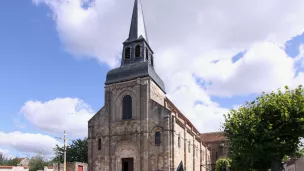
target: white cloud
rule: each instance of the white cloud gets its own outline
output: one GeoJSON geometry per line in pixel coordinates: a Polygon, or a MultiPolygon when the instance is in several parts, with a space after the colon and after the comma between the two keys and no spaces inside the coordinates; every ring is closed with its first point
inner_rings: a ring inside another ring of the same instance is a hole
{"type": "Polygon", "coordinates": [[[0,153],[4,155],[7,155],[9,151],[10,150],[0,148],[0,153]]]}
{"type": "MultiPolygon", "coordinates": [[[[41,152],[46,155],[50,155],[53,154],[53,148],[54,148],[56,144],[61,145],[61,143],[57,142],[54,138],[47,135],[28,133],[16,132],[12,132],[8,133],[0,132],[0,145],[1,147],[5,147],[12,148],[20,152],[31,153],[39,153],[41,152]]],[[[4,152],[9,152],[6,150],[4,150],[4,152]]]]}
{"type": "Polygon", "coordinates": [[[57,134],[58,135],[62,135],[64,130],[66,130],[69,137],[82,138],[87,136],[87,121],[93,116],[94,112],[89,105],[88,105],[81,100],[76,98],[59,98],[45,102],[35,101],[29,101],[24,104],[20,111],[29,122],[41,129],[48,132],[57,134]]]}
{"type": "Polygon", "coordinates": [[[83,0],[32,0],[37,5],[43,2],[50,7],[53,12],[53,18],[56,23],[56,28],[62,41],[65,46],[66,50],[76,56],[86,56],[90,58],[97,58],[101,62],[107,63],[111,66],[116,65],[117,61],[115,60],[115,56],[113,52],[116,50],[115,45],[111,39],[111,38],[118,39],[112,34],[104,34],[107,32],[111,32],[110,28],[113,24],[109,21],[109,17],[104,14],[111,15],[114,9],[115,0],[101,0],[95,1],[89,4],[89,7],[85,9],[82,5],[87,2],[83,0]]]}
{"type": "Polygon", "coordinates": [[[284,86],[288,84],[292,84],[295,74],[295,61],[286,54],[284,50],[277,45],[273,43],[266,42],[264,43],[260,43],[253,46],[246,53],[243,58],[234,63],[231,60],[227,61],[220,61],[212,66],[217,70],[221,70],[224,72],[218,76],[216,75],[209,80],[214,84],[210,88],[210,93],[214,95],[221,96],[243,95],[247,95],[249,93],[260,93],[264,91],[268,92],[284,86]]]}
{"type": "MultiPolygon", "coordinates": [[[[297,77],[293,78],[296,72],[295,65],[296,60],[290,58],[284,51],[284,43],[304,31],[304,12],[302,8],[304,1],[300,0],[295,0],[291,2],[272,0],[241,1],[237,0],[225,1],[194,0],[190,2],[179,0],[158,0],[148,1],[144,0],[143,5],[150,44],[155,51],[156,69],[165,81],[168,95],[185,114],[203,131],[220,129],[217,124],[208,124],[224,118],[218,114],[227,111],[211,100],[210,95],[223,96],[246,95],[263,91],[274,90],[287,84],[292,86],[303,83],[303,73],[299,73],[297,77]],[[244,57],[234,64],[231,60],[233,56],[242,51],[247,51],[244,57]],[[197,83],[197,78],[207,84],[203,86],[197,83]],[[198,105],[194,105],[198,101],[202,103],[198,105]],[[211,63],[217,59],[218,63],[211,63]]],[[[85,0],[33,0],[37,4],[44,3],[51,8],[58,33],[66,49],[73,54],[87,56],[108,64],[112,67],[117,65],[116,57],[121,51],[122,47],[121,43],[127,38],[133,4],[133,0],[120,1],[110,0],[92,0],[86,8],[80,6],[85,0]]]]}

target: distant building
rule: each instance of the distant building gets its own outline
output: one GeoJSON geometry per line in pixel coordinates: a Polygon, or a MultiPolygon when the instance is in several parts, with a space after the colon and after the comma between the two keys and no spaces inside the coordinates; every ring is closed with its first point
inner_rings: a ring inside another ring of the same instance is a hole
{"type": "Polygon", "coordinates": [[[45,166],[44,169],[44,171],[54,171],[54,167],[52,166],[45,166]]]}
{"type": "Polygon", "coordinates": [[[17,158],[17,159],[19,162],[18,166],[28,166],[29,164],[29,158],[25,157],[27,158],[17,158]]]}
{"type": "Polygon", "coordinates": [[[303,171],[304,169],[304,158],[302,157],[300,158],[293,158],[288,161],[284,164],[284,170],[287,171],[303,171]]]}
{"type": "Polygon", "coordinates": [[[228,152],[229,146],[227,138],[223,135],[223,132],[212,132],[210,133],[202,133],[201,136],[201,140],[202,140],[204,144],[206,144],[211,154],[211,163],[210,163],[212,171],[215,170],[216,163],[217,159],[221,158],[222,157],[226,157],[228,156],[228,152]]]}
{"type": "MultiPolygon", "coordinates": [[[[68,162],[66,165],[66,171],[88,171],[88,165],[87,163],[75,162],[68,162]]],[[[53,166],[46,166],[44,167],[44,171],[62,171],[64,170],[64,166],[63,163],[53,163],[53,166]]]]}

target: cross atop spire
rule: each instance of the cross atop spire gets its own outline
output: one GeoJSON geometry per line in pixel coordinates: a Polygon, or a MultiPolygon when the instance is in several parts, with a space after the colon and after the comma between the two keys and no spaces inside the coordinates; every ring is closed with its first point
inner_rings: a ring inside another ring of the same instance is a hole
{"type": "Polygon", "coordinates": [[[129,37],[127,41],[131,41],[136,40],[142,38],[144,38],[148,43],[148,39],[146,31],[145,23],[144,18],[141,1],[139,0],[135,0],[134,5],[132,17],[131,24],[130,28],[129,37]]]}

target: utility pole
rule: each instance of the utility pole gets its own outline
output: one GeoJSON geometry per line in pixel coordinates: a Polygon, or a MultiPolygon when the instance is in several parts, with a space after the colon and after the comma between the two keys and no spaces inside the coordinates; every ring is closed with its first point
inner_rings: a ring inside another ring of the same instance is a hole
{"type": "Polygon", "coordinates": [[[66,171],[66,131],[64,131],[64,171],[66,171]]]}
{"type": "MultiPolygon", "coordinates": [[[[58,139],[63,139],[64,143],[64,170],[62,171],[66,171],[66,155],[67,143],[66,145],[67,140],[66,136],[66,132],[64,129],[64,137],[62,138],[58,137],[54,137],[58,139]]],[[[59,166],[58,171],[60,171],[60,167],[59,166]]]]}

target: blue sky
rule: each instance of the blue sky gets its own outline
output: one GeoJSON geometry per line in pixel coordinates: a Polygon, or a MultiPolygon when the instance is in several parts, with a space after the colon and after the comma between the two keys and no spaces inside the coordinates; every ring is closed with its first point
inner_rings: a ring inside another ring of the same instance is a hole
{"type": "MultiPolygon", "coordinates": [[[[82,137],[86,134],[77,134],[79,128],[85,133],[86,120],[102,107],[104,103],[104,84],[107,71],[120,65],[112,61],[120,54],[123,41],[127,38],[132,8],[133,0],[120,3],[101,0],[91,1],[97,4],[85,3],[86,7],[81,6],[81,0],[76,0],[72,3],[46,0],[26,1],[4,0],[0,6],[0,19],[1,23],[0,36],[0,84],[0,138],[0,151],[13,155],[22,155],[34,153],[41,149],[51,155],[51,146],[58,143],[53,137],[61,135],[61,128],[68,127],[68,134],[73,138],[82,137]],[[34,141],[22,146],[18,139],[29,137],[34,141]],[[41,144],[38,149],[33,144],[45,138],[49,143],[41,144]],[[82,124],[68,123],[69,118],[82,124]],[[56,122],[58,129],[50,127],[56,122]],[[65,117],[60,120],[60,115],[65,117]]],[[[266,12],[261,14],[268,16],[265,20],[257,15],[260,11],[249,11],[245,16],[238,16],[228,7],[223,7],[215,2],[201,8],[201,2],[187,4],[182,16],[176,21],[179,9],[185,6],[184,2],[177,2],[176,8],[169,13],[166,9],[170,4],[166,4],[155,13],[155,8],[160,1],[151,2],[143,1],[150,44],[155,52],[157,71],[166,83],[167,94],[202,132],[219,131],[219,123],[223,121],[222,114],[233,108],[243,104],[247,100],[252,100],[261,92],[275,90],[285,85],[296,86],[303,82],[304,77],[299,76],[304,70],[303,55],[299,49],[304,42],[304,21],[300,19],[285,23],[280,21],[285,17],[292,14],[300,18],[302,11],[296,7],[303,2],[297,1],[288,10],[281,12],[275,12],[279,16],[272,16],[266,12]],[[224,19],[213,13],[212,9],[222,11],[224,19]],[[224,22],[236,17],[240,17],[234,23],[224,22]],[[275,23],[267,25],[264,21],[269,21],[275,23]],[[254,79],[248,82],[247,75],[254,79]],[[188,19],[198,17],[194,22],[188,19]],[[188,64],[184,65],[185,56],[188,64]],[[293,79],[292,74],[299,77],[293,79]],[[244,23],[248,22],[248,28],[244,23]]],[[[275,4],[274,11],[287,4],[271,1],[275,4]]],[[[231,6],[244,5],[245,10],[247,4],[239,4],[233,1],[231,6]]]]}
{"type": "Polygon", "coordinates": [[[1,106],[1,117],[10,117],[1,121],[1,130],[6,131],[12,131],[17,130],[13,125],[13,118],[17,116],[20,109],[27,100],[34,100],[45,101],[59,97],[78,97],[89,103],[96,110],[103,105],[103,90],[106,72],[110,69],[105,65],[100,64],[93,60],[77,60],[64,50],[58,38],[54,24],[50,17],[46,15],[49,11],[46,7],[36,8],[35,5],[28,1],[24,1],[16,3],[13,1],[5,1],[5,5],[1,5],[1,30],[0,34],[1,40],[0,44],[2,48],[0,52],[3,61],[0,63],[1,73],[0,97],[1,103],[6,105],[1,106]]]}
{"type": "Polygon", "coordinates": [[[106,72],[110,69],[107,65],[101,64],[93,60],[81,60],[73,58],[70,54],[66,52],[59,41],[53,21],[46,15],[51,11],[45,7],[38,8],[30,1],[21,1],[17,3],[13,1],[3,1],[0,10],[1,27],[0,36],[1,39],[0,44],[0,54],[1,58],[0,69],[0,76],[1,80],[0,89],[0,101],[2,105],[0,107],[0,115],[2,119],[0,121],[0,131],[7,133],[17,131],[35,133],[42,133],[44,132],[34,127],[26,120],[22,116],[19,112],[24,103],[30,100],[46,101],[60,97],[76,97],[82,99],[92,106],[95,111],[99,109],[104,103],[103,94],[103,90],[106,72]],[[16,119],[20,119],[25,128],[20,128],[16,126],[16,119]]]}

